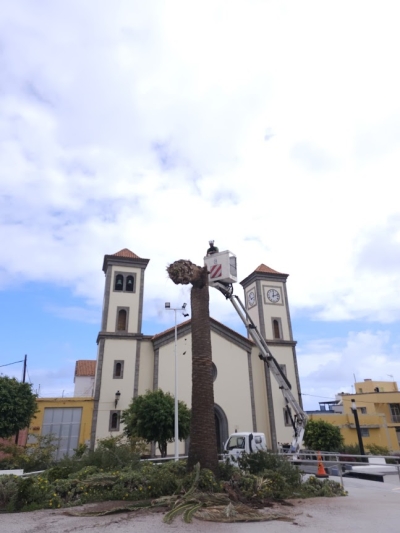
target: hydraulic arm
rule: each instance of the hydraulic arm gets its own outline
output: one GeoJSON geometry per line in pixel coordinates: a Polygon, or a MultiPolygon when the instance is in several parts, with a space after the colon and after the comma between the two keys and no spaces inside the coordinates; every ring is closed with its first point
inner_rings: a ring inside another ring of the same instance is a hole
{"type": "Polygon", "coordinates": [[[291,385],[281,368],[279,364],[270,351],[266,342],[259,332],[257,328],[240,299],[233,294],[233,288],[231,284],[215,281],[211,285],[219,290],[232,304],[241,319],[247,330],[249,335],[260,350],[259,358],[267,364],[270,371],[274,376],[284,397],[286,406],[285,407],[293,427],[293,436],[290,453],[298,453],[302,446],[305,428],[307,421],[307,416],[294,396],[291,391],[291,385]]]}

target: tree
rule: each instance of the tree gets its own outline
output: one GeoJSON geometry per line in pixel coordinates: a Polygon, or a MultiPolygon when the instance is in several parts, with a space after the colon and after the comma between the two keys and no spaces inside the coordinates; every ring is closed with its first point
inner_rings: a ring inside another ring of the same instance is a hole
{"type": "MultiPolygon", "coordinates": [[[[144,394],[133,399],[128,409],[122,412],[121,420],[125,425],[124,433],[129,437],[138,437],[142,438],[148,442],[157,442],[162,457],[166,456],[168,442],[174,442],[174,436],[175,404],[173,395],[159,390],[153,391],[148,391],[144,394]]],[[[179,440],[185,439],[189,436],[190,420],[190,411],[184,402],[178,400],[178,430],[179,440]]]]}
{"type": "Polygon", "coordinates": [[[209,299],[208,276],[207,268],[198,266],[187,260],[179,260],[168,266],[167,271],[171,280],[176,284],[192,284],[191,295],[191,309],[192,317],[191,321],[192,343],[192,390],[191,407],[192,415],[191,419],[189,453],[188,458],[188,470],[192,470],[199,461],[201,468],[207,468],[217,474],[218,468],[218,455],[215,423],[211,341],[209,307],[209,299]]]}
{"type": "Polygon", "coordinates": [[[340,428],[322,420],[309,420],[307,423],[304,438],[304,443],[307,448],[317,451],[339,451],[343,445],[344,440],[342,434],[341,436],[340,428]]]}
{"type": "Polygon", "coordinates": [[[36,400],[37,396],[31,390],[31,384],[19,382],[15,378],[11,378],[4,376],[0,376],[0,438],[8,438],[16,434],[18,431],[28,427],[37,409],[36,400]]]}

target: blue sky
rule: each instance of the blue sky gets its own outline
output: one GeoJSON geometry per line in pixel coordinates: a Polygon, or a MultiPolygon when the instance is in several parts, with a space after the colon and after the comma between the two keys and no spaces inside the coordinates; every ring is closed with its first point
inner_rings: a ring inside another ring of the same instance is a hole
{"type": "MultiPolygon", "coordinates": [[[[341,391],[351,392],[354,379],[400,380],[399,341],[400,300],[400,209],[397,194],[400,162],[400,82],[396,68],[400,37],[397,26],[400,8],[397,2],[246,1],[202,1],[48,1],[32,2],[17,0],[3,7],[0,17],[0,243],[0,308],[1,314],[0,365],[19,360],[27,353],[29,377],[43,395],[72,394],[75,359],[96,357],[96,338],[99,328],[104,279],[101,269],[103,257],[126,247],[150,261],[146,274],[144,333],[154,333],[173,325],[163,303],[189,301],[187,288],[177,288],[166,278],[165,265],[184,256],[200,264],[209,239],[237,254],[240,280],[262,263],[289,274],[288,290],[305,406],[309,408],[341,391]]],[[[237,329],[238,320],[219,294],[211,294],[211,310],[213,317],[237,329]]],[[[1,368],[1,372],[21,376],[21,364],[1,368]]]]}

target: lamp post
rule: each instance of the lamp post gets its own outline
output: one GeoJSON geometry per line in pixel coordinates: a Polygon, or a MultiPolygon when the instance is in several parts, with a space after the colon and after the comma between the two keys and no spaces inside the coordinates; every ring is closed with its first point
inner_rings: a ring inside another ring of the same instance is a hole
{"type": "Polygon", "coordinates": [[[179,419],[178,410],[178,373],[177,350],[177,311],[181,311],[184,317],[190,316],[185,311],[187,305],[188,304],[184,303],[181,308],[172,308],[170,303],[166,301],[164,309],[174,311],[175,321],[174,329],[175,331],[174,354],[175,364],[175,394],[174,425],[175,454],[175,461],[179,460],[179,427],[178,423],[179,419]]]}
{"type": "Polygon", "coordinates": [[[359,421],[356,404],[354,399],[352,399],[351,402],[351,409],[353,412],[357,433],[360,451],[360,455],[365,455],[362,438],[360,426],[359,421]]]}

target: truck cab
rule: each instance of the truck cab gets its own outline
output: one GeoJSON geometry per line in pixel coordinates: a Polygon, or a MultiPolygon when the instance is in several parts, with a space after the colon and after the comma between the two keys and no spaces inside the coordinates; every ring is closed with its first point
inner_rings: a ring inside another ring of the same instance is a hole
{"type": "Polygon", "coordinates": [[[237,459],[244,453],[253,453],[261,450],[266,452],[267,448],[266,439],[264,433],[240,432],[242,433],[237,433],[231,434],[224,447],[225,453],[232,462],[237,462],[237,459]]]}

